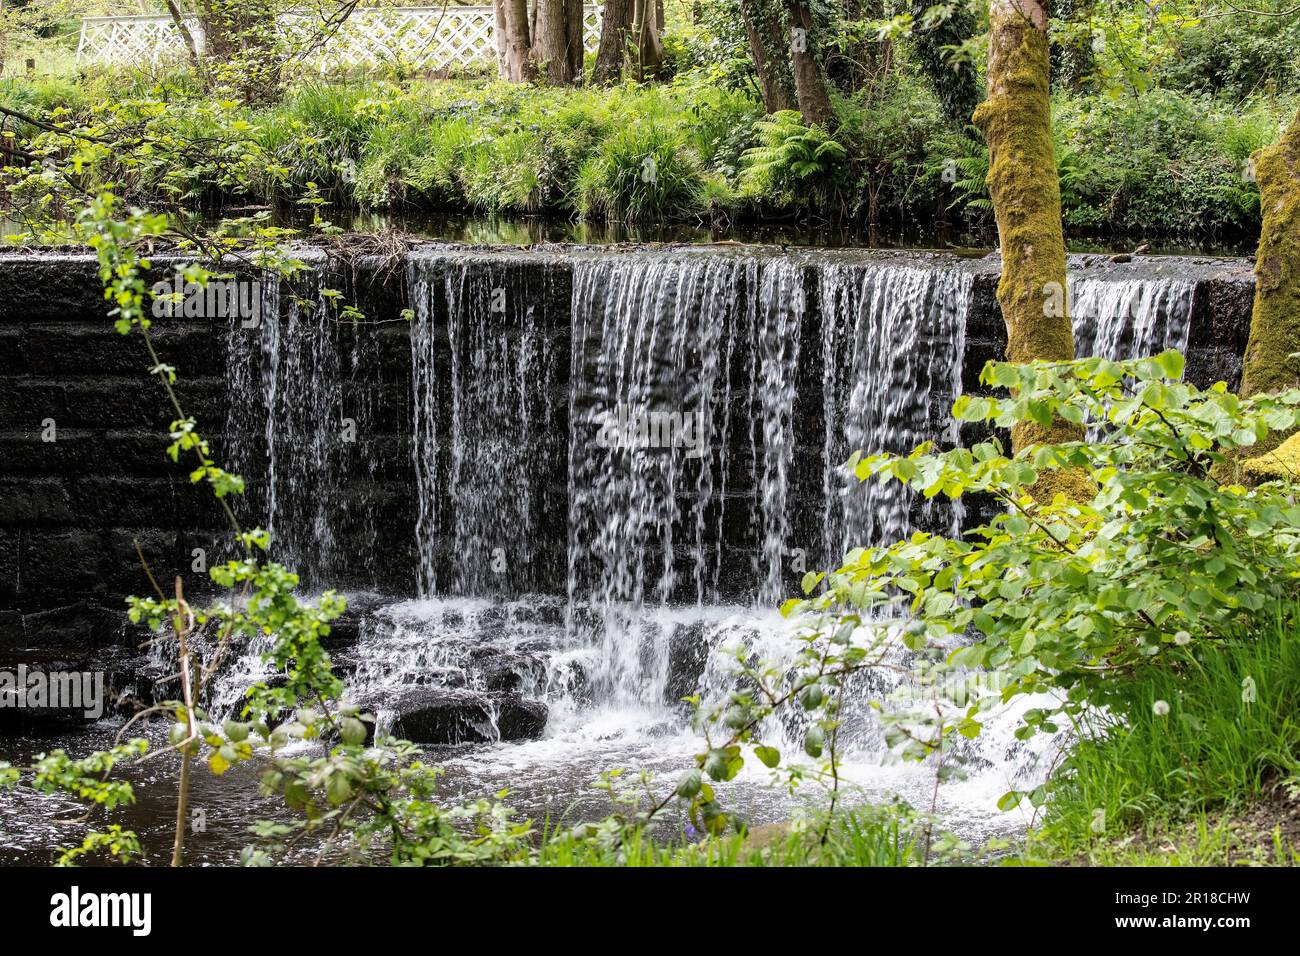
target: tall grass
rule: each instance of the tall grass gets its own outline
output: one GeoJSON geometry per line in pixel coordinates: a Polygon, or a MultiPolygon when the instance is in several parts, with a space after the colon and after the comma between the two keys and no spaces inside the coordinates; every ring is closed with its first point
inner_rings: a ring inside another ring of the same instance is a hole
{"type": "Polygon", "coordinates": [[[699,164],[684,137],[672,130],[653,122],[643,122],[615,132],[580,169],[576,188],[578,212],[587,217],[641,222],[654,218],[675,218],[700,207],[703,181],[699,164]]]}
{"type": "Polygon", "coordinates": [[[1161,671],[1127,689],[1115,701],[1111,712],[1128,716],[1096,719],[1069,755],[1054,781],[1041,835],[1064,853],[1078,852],[1098,840],[1136,830],[1150,830],[1197,817],[1208,810],[1237,808],[1265,798],[1300,771],[1300,617],[1293,611],[1256,635],[1241,634],[1198,650],[1193,668],[1161,671]]]}

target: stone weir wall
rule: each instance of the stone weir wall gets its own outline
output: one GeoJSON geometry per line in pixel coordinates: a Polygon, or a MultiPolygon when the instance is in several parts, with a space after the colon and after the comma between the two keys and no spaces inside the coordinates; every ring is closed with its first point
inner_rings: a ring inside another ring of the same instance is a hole
{"type": "MultiPolygon", "coordinates": [[[[324,262],[303,298],[329,305],[320,288],[335,288],[366,315],[363,322],[292,304],[288,288],[267,297],[278,315],[279,341],[243,336],[230,320],[168,315],[153,325],[160,358],[178,368],[180,398],[223,462],[229,461],[250,480],[240,516],[259,524],[274,515],[281,558],[301,569],[308,583],[407,596],[422,586],[485,592],[493,589],[452,554],[491,549],[483,530],[512,524],[531,541],[512,578],[518,589],[564,592],[568,569],[570,414],[581,414],[581,401],[571,401],[576,277],[584,261],[674,255],[677,250],[480,250],[427,245],[415,256],[445,256],[460,278],[371,258],[324,262]],[[480,342],[458,325],[477,308],[474,287],[507,289],[505,338],[480,342]],[[498,347],[511,351],[503,373],[473,393],[464,383],[498,347]],[[437,447],[420,467],[412,455],[414,434],[437,438],[437,447]],[[412,335],[423,335],[426,347],[413,364],[412,335]],[[413,376],[434,391],[416,402],[413,376]],[[478,490],[472,500],[459,491],[471,479],[478,490]]],[[[135,644],[122,613],[124,595],[148,590],[137,547],[163,582],[180,574],[191,594],[204,588],[204,567],[229,555],[223,518],[208,492],[163,455],[172,412],[138,336],[120,336],[113,328],[94,261],[86,255],[0,255],[0,656],[58,655],[135,644]]],[[[801,253],[792,272],[805,298],[793,415],[797,434],[785,503],[792,540],[821,538],[823,382],[818,274],[829,263],[852,266],[874,263],[961,270],[972,275],[961,378],[973,390],[984,362],[1001,354],[1005,336],[994,297],[998,263],[939,254],[801,253]]],[[[1097,257],[1074,257],[1074,273],[1113,279],[1169,277],[1193,283],[1187,375],[1201,385],[1222,378],[1235,386],[1249,321],[1253,277],[1245,261],[1151,259],[1116,265],[1097,257]]],[[[753,596],[752,578],[764,558],[760,502],[718,518],[720,539],[734,554],[712,554],[704,564],[720,572],[699,598],[753,596]]],[[[765,442],[750,426],[735,430],[733,463],[765,442]]],[[[699,574],[700,555],[681,554],[680,579],[699,574]]],[[[944,420],[951,392],[933,394],[934,422],[944,420]]],[[[756,499],[738,476],[727,494],[756,499]]],[[[744,377],[739,356],[720,375],[744,377]]],[[[696,248],[682,256],[744,255],[696,248]]]]}

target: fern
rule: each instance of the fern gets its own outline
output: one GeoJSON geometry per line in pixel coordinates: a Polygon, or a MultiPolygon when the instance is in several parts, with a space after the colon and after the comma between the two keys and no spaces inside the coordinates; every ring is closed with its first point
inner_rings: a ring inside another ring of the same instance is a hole
{"type": "Polygon", "coordinates": [[[835,178],[841,164],[848,156],[847,149],[832,138],[824,128],[818,125],[805,126],[798,111],[789,110],[778,112],[754,125],[760,144],[745,151],[741,157],[742,170],[740,180],[742,195],[786,201],[796,198],[796,189],[804,196],[828,184],[835,178]]]}

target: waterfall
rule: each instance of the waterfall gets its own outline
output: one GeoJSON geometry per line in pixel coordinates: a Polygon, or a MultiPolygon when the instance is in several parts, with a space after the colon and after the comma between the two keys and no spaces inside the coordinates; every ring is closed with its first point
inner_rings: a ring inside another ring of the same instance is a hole
{"type": "MultiPolygon", "coordinates": [[[[268,278],[261,327],[233,325],[227,337],[231,399],[226,430],[235,469],[250,477],[250,505],[275,534],[275,554],[311,584],[337,583],[343,571],[364,585],[370,554],[396,537],[412,536],[417,594],[510,595],[564,590],[571,607],[590,606],[607,629],[617,633],[647,605],[739,601],[771,606],[787,594],[802,570],[835,565],[848,547],[886,542],[919,527],[954,534],[962,520],[960,507],[918,500],[901,486],[858,482],[842,465],[854,450],[906,452],[928,438],[951,444],[959,436],[946,408],[960,390],[966,325],[976,270],[963,266],[749,249],[531,253],[446,250],[412,252],[405,264],[410,311],[409,438],[413,532],[370,504],[380,446],[371,431],[380,392],[374,336],[333,319],[325,269],[297,290],[268,278]],[[361,433],[354,444],[342,436],[348,427],[361,433]]],[[[1078,352],[1119,358],[1186,346],[1196,282],[1192,279],[1071,277],[1078,352]]],[[[620,644],[624,670],[645,654],[629,640],[620,644]]]]}
{"type": "Polygon", "coordinates": [[[335,545],[334,516],[339,500],[334,460],[343,416],[341,385],[341,357],[333,342],[333,326],[324,319],[323,301],[316,297],[313,309],[311,298],[292,296],[285,316],[272,319],[266,347],[278,350],[268,363],[264,397],[267,409],[266,430],[268,450],[268,528],[275,543],[274,554],[308,581],[321,581],[334,564],[335,545]]]}
{"type": "Polygon", "coordinates": [[[541,585],[545,578],[541,540],[545,515],[554,508],[550,473],[562,452],[563,407],[557,400],[559,358],[546,320],[546,274],[541,273],[541,288],[534,286],[535,273],[522,258],[447,255],[411,258],[408,262],[408,287],[415,314],[411,336],[415,435],[412,453],[416,479],[420,594],[427,596],[440,592],[438,568],[441,559],[451,568],[446,587],[456,594],[521,593],[541,585]],[[445,465],[439,443],[439,408],[449,408],[444,425],[445,465]]]}
{"type": "MultiPolygon", "coordinates": [[[[924,440],[938,440],[950,446],[958,441],[957,422],[945,413],[960,391],[966,323],[974,280],[966,271],[891,265],[833,265],[823,269],[819,278],[821,310],[824,445],[823,490],[824,559],[827,567],[836,567],[845,552],[853,547],[882,544],[905,536],[914,525],[912,512],[915,496],[901,483],[860,482],[842,465],[853,451],[909,453],[924,440]]],[[[927,504],[928,509],[944,508],[946,518],[937,530],[953,536],[960,531],[962,514],[960,506],[927,504]]]]}
{"type": "Polygon", "coordinates": [[[643,674],[662,673],[663,642],[644,650],[636,618],[645,602],[666,603],[682,593],[699,603],[716,580],[720,529],[708,519],[715,509],[721,512],[726,478],[713,454],[730,443],[731,328],[746,263],[729,257],[627,256],[579,261],[574,267],[572,290],[573,331],[570,375],[567,592],[571,606],[589,601],[599,617],[601,668],[595,679],[605,690],[644,697],[643,674]],[[679,573],[679,549],[689,578],[679,573]]]}
{"type": "MultiPolygon", "coordinates": [[[[964,518],[959,504],[921,500],[899,484],[861,483],[842,466],[853,450],[908,452],[924,440],[956,443],[957,425],[946,412],[961,387],[965,329],[975,281],[970,269],[884,262],[826,262],[807,255],[639,253],[572,256],[567,315],[540,317],[542,272],[525,269],[522,257],[455,252],[410,257],[407,282],[413,307],[414,443],[422,595],[511,593],[490,570],[492,554],[510,555],[515,569],[532,565],[531,543],[556,507],[562,508],[568,626],[597,648],[590,675],[600,697],[644,703],[662,701],[672,633],[653,623],[655,606],[723,601],[723,578],[748,550],[751,579],[728,594],[766,607],[779,603],[800,569],[789,557],[833,567],[851,546],[886,543],[920,527],[956,535],[964,518]],[[561,503],[529,499],[550,484],[546,462],[565,424],[566,491],[561,503]],[[567,404],[556,412],[561,376],[546,324],[570,326],[567,404]],[[795,518],[814,508],[822,517],[816,538],[795,542],[795,518]],[[804,342],[812,289],[821,350],[804,342]],[[821,414],[815,435],[797,426],[821,414]],[[451,571],[440,581],[440,561],[451,571]]],[[[1165,282],[1078,281],[1079,320],[1115,349],[1185,332],[1190,290],[1165,282]]],[[[546,576],[523,577],[529,586],[547,590],[546,576]]]]}
{"type": "Polygon", "coordinates": [[[280,279],[277,273],[266,273],[262,279],[261,306],[258,323],[252,327],[238,316],[231,317],[226,334],[226,375],[229,398],[224,428],[226,461],[224,467],[246,479],[245,498],[252,503],[249,510],[259,515],[259,523],[266,522],[267,494],[268,447],[273,436],[268,432],[270,421],[264,410],[270,405],[266,392],[268,384],[277,381],[279,323],[275,319],[281,311],[280,279]]]}
{"type": "Polygon", "coordinates": [[[423,597],[435,593],[438,585],[436,543],[441,517],[441,483],[438,468],[439,431],[438,426],[438,355],[433,303],[436,277],[427,258],[411,256],[406,262],[408,298],[412,310],[411,341],[413,398],[411,451],[416,489],[417,516],[415,526],[418,565],[417,572],[417,592],[423,597]]]}
{"type": "Polygon", "coordinates": [[[292,281],[264,273],[260,319],[253,327],[234,319],[228,331],[229,402],[226,429],[233,471],[244,475],[250,488],[250,510],[272,535],[271,557],[297,573],[306,586],[365,584],[378,534],[368,503],[375,476],[375,456],[369,455],[377,358],[373,341],[361,328],[338,321],[324,263],[318,256],[313,268],[292,281]],[[345,533],[350,549],[345,555],[338,546],[345,533]]]}
{"type": "Polygon", "coordinates": [[[1113,279],[1072,277],[1070,284],[1071,312],[1077,355],[1121,360],[1148,357],[1168,349],[1176,349],[1185,352],[1187,348],[1196,282],[1188,279],[1113,279]]]}
{"type": "MultiPolygon", "coordinates": [[[[432,714],[431,694],[447,694],[478,741],[508,738],[508,723],[542,700],[550,710],[545,743],[572,766],[617,739],[683,758],[693,752],[679,702],[684,695],[725,695],[734,681],[716,650],[744,641],[777,660],[795,643],[774,609],[806,570],[837,566],[848,548],[889,543],[917,528],[956,535],[964,522],[960,506],[915,495],[899,484],[860,483],[843,465],[853,451],[907,453],[927,439],[949,447],[960,439],[949,409],[961,386],[979,265],[760,249],[693,249],[476,251],[445,248],[412,252],[405,260],[411,370],[394,376],[407,407],[387,410],[385,439],[399,449],[409,508],[377,514],[366,497],[381,456],[338,441],[338,424],[351,418],[366,436],[381,414],[373,336],[326,320],[325,291],[278,291],[277,305],[256,335],[233,327],[228,338],[231,398],[227,432],[277,537],[275,556],[296,567],[310,584],[333,584],[340,567],[367,566],[372,551],[389,550],[411,563],[418,598],[371,605],[361,614],[356,639],[334,655],[352,693],[389,726],[412,698],[432,714]]],[[[1078,353],[1121,358],[1187,346],[1196,282],[1182,279],[1071,278],[1078,353]]],[[[980,763],[1013,767],[1018,781],[1034,776],[1034,754],[999,724],[970,747],[980,763]]],[[[878,774],[883,745],[868,707],[847,708],[844,740],[878,774]]],[[[849,694],[878,700],[906,681],[865,674],[849,694]]],[[[784,750],[798,749],[801,728],[798,714],[771,728],[784,750]]],[[[249,680],[259,674],[255,653],[240,665],[249,680]]]]}
{"type": "Polygon", "coordinates": [[[762,433],[761,468],[756,465],[762,533],[761,551],[756,567],[759,602],[768,606],[779,601],[784,591],[784,568],[790,528],[788,509],[791,467],[795,440],[796,373],[799,367],[800,343],[805,306],[804,269],[800,261],[783,258],[764,266],[756,307],[751,384],[751,403],[757,414],[755,424],[762,433]]]}

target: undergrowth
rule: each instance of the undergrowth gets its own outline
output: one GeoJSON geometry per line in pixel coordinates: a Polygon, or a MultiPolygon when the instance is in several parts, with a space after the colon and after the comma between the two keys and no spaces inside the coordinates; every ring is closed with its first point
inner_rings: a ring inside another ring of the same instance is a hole
{"type": "MultiPolygon", "coordinates": [[[[1243,811],[1292,795],[1300,784],[1300,626],[1293,612],[1256,635],[1238,633],[1217,646],[1207,646],[1194,654],[1194,666],[1159,668],[1126,689],[1118,708],[1131,716],[1125,721],[1099,715],[1068,754],[1055,778],[1039,838],[1050,851],[1063,857],[1093,851],[1100,845],[1158,833],[1204,819],[1207,813],[1243,811]]],[[[1207,839],[1215,827],[1206,826],[1207,839]]]]}

